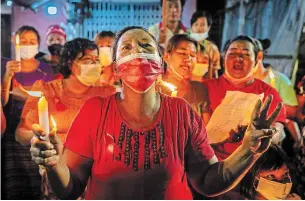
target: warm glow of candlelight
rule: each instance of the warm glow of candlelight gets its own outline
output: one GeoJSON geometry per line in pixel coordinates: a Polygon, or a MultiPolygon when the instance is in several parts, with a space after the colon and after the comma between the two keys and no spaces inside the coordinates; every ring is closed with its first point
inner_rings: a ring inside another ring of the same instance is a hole
{"type": "Polygon", "coordinates": [[[37,97],[42,97],[43,95],[43,93],[39,91],[26,91],[30,96],[37,97]]]}
{"type": "Polygon", "coordinates": [[[164,82],[163,80],[163,85],[170,89],[172,92],[177,90],[177,87],[174,85],[167,82],[164,82]]]}
{"type": "Polygon", "coordinates": [[[57,125],[52,115],[50,117],[53,127],[53,128],[57,128],[57,125]]]}
{"type": "Polygon", "coordinates": [[[42,139],[47,139],[50,131],[49,120],[48,103],[45,97],[43,96],[39,98],[38,105],[38,109],[39,123],[41,127],[42,127],[46,134],[42,139]]]}

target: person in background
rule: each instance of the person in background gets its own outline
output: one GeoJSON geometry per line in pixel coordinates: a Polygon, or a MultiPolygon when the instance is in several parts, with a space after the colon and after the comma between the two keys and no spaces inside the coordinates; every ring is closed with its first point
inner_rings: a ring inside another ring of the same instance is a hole
{"type": "Polygon", "coordinates": [[[220,53],[217,47],[212,41],[208,40],[209,34],[212,24],[212,17],[210,13],[206,11],[201,10],[196,12],[192,15],[191,22],[191,27],[189,35],[193,38],[198,42],[198,46],[197,63],[193,72],[192,80],[202,81],[205,75],[205,79],[210,79],[214,77],[218,78],[218,72],[221,68],[220,61],[220,53]]]}
{"type": "Polygon", "coordinates": [[[102,71],[100,81],[101,85],[108,85],[112,86],[117,84],[115,79],[112,62],[112,56],[111,58],[112,50],[112,44],[115,38],[115,34],[113,32],[109,31],[102,31],[96,35],[95,40],[96,45],[99,47],[99,52],[100,62],[102,66],[102,71]]]}
{"type": "Polygon", "coordinates": [[[301,130],[302,134],[301,133],[302,138],[302,142],[300,146],[300,149],[296,149],[292,156],[290,156],[296,168],[295,171],[296,176],[297,184],[296,188],[298,193],[304,201],[305,197],[305,176],[304,178],[305,172],[305,76],[303,76],[302,80],[298,83],[297,84],[297,96],[299,104],[297,112],[297,120],[301,130]]]}
{"type": "Polygon", "coordinates": [[[173,35],[186,33],[187,31],[185,27],[180,20],[182,11],[183,3],[181,0],[166,0],[166,5],[162,5],[162,7],[166,6],[167,13],[166,15],[167,27],[163,27],[161,22],[153,25],[149,27],[149,32],[156,38],[160,45],[164,46],[165,47],[167,42],[173,35]]]}
{"type": "Polygon", "coordinates": [[[187,177],[193,186],[201,193],[210,196],[217,195],[225,192],[238,183],[263,152],[268,149],[274,131],[270,126],[280,112],[282,105],[278,105],[277,109],[266,120],[266,114],[271,102],[270,96],[262,107],[262,102],[258,100],[241,146],[226,160],[219,162],[209,144],[202,120],[183,99],[169,97],[155,91],[156,80],[164,71],[162,64],[161,54],[157,42],[149,32],[141,27],[127,27],[118,34],[113,47],[113,60],[116,64],[115,70],[123,83],[123,91],[107,98],[95,97],[87,101],[82,107],[70,128],[64,146],[56,133],[56,129],[52,129],[49,135],[50,141],[44,141],[40,138],[45,136],[42,127],[36,124],[32,126],[35,136],[31,142],[31,153],[35,162],[46,167],[49,181],[55,193],[62,199],[74,199],[81,195],[87,185],[86,199],[193,199],[187,184],[187,177]]]}
{"type": "Polygon", "coordinates": [[[13,41],[15,42],[17,34],[19,37],[21,62],[11,59],[2,58],[1,65],[2,90],[1,97],[4,111],[7,122],[7,127],[5,132],[1,141],[2,163],[2,199],[39,199],[40,195],[40,178],[37,165],[31,160],[30,152],[28,151],[29,147],[24,147],[15,141],[15,131],[20,119],[21,113],[25,102],[28,96],[25,90],[30,90],[32,86],[37,80],[50,81],[54,79],[54,74],[52,68],[47,64],[36,59],[35,56],[38,53],[40,41],[40,37],[36,29],[30,26],[22,26],[17,30],[13,41]]]}
{"type": "MultiPolygon", "coordinates": [[[[212,112],[211,117],[208,121],[207,129],[208,136],[219,160],[222,160],[228,157],[240,144],[245,130],[248,125],[248,121],[256,101],[259,99],[265,100],[270,94],[273,98],[269,112],[273,111],[277,104],[283,101],[277,91],[269,85],[258,79],[254,78],[253,73],[256,70],[258,62],[262,56],[254,39],[247,36],[237,36],[237,37],[229,41],[225,49],[224,57],[225,73],[220,78],[216,79],[206,80],[204,83],[207,87],[209,99],[209,103],[210,110],[206,110],[212,112]]],[[[273,137],[273,142],[279,144],[283,139],[283,125],[286,120],[285,108],[283,108],[274,125],[277,129],[277,133],[273,137]]]]}
{"type": "Polygon", "coordinates": [[[197,46],[197,42],[185,34],[179,34],[173,36],[168,42],[166,47],[164,56],[164,60],[167,66],[165,72],[162,76],[162,81],[158,82],[157,86],[157,90],[167,95],[180,97],[185,99],[197,113],[201,118],[203,114],[208,114],[208,112],[204,111],[208,104],[208,99],[207,90],[204,84],[196,81],[191,81],[192,73],[193,69],[196,62],[197,46]],[[173,85],[177,88],[175,90],[168,88],[167,83],[173,85]]]}
{"type": "Polygon", "coordinates": [[[261,156],[242,180],[240,186],[240,191],[243,196],[247,199],[252,200],[302,200],[296,193],[292,193],[291,190],[293,185],[291,177],[288,169],[289,159],[285,152],[280,146],[272,144],[268,150],[261,156]]]}
{"type": "Polygon", "coordinates": [[[296,116],[297,109],[298,103],[297,97],[292,83],[288,77],[284,74],[276,70],[269,64],[264,65],[263,61],[263,57],[267,50],[271,45],[271,41],[268,39],[261,40],[255,39],[258,45],[259,51],[262,52],[262,56],[261,60],[258,61],[257,68],[256,72],[254,73],[254,77],[263,81],[267,83],[277,90],[281,97],[285,105],[287,116],[287,118],[294,119],[296,116]]]}
{"type": "MultiPolygon", "coordinates": [[[[100,77],[101,67],[99,60],[98,47],[92,42],[86,39],[78,38],[64,44],[60,59],[60,72],[64,77],[64,79],[59,79],[49,82],[37,81],[31,89],[33,91],[41,91],[44,95],[48,103],[49,115],[52,115],[57,124],[57,134],[63,143],[65,141],[68,130],[81,107],[88,98],[95,96],[100,96],[104,97],[113,94],[117,91],[112,87],[96,87],[95,84],[100,77]]],[[[29,97],[24,107],[21,118],[21,121],[16,131],[16,141],[25,146],[29,145],[31,140],[34,135],[32,131],[32,125],[39,122],[37,105],[39,98],[37,97],[29,97]]],[[[43,199],[54,199],[56,198],[46,184],[47,179],[46,178],[45,169],[40,170],[44,181],[42,187],[43,199]]]]}
{"type": "Polygon", "coordinates": [[[288,77],[284,74],[276,70],[269,64],[263,64],[263,57],[267,50],[271,45],[271,41],[268,39],[261,40],[256,38],[255,40],[262,55],[262,58],[258,61],[257,65],[257,69],[255,73],[254,72],[254,77],[263,81],[267,83],[278,91],[283,101],[284,105],[286,109],[287,118],[285,122],[285,138],[283,142],[282,141],[282,146],[288,155],[292,154],[294,155],[293,147],[298,150],[302,145],[303,139],[299,128],[296,122],[298,103],[297,97],[292,83],[288,77]]]}
{"type": "Polygon", "coordinates": [[[59,68],[58,66],[59,64],[59,59],[60,53],[66,41],[66,34],[64,29],[58,25],[52,25],[48,27],[46,34],[47,35],[46,40],[47,47],[50,54],[48,54],[41,52],[38,53],[35,58],[39,60],[49,64],[52,68],[55,75],[55,79],[61,79],[64,77],[58,72],[59,68]]]}

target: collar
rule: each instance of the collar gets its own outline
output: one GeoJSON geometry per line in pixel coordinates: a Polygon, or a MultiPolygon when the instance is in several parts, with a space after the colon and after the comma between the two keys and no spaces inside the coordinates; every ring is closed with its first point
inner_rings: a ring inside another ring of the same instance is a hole
{"type": "MultiPolygon", "coordinates": [[[[183,25],[181,21],[180,20],[178,25],[179,27],[179,31],[182,30],[185,32],[187,32],[187,30],[185,26],[183,25]]],[[[163,28],[162,27],[162,22],[160,22],[159,25],[159,29],[163,28]]]]}

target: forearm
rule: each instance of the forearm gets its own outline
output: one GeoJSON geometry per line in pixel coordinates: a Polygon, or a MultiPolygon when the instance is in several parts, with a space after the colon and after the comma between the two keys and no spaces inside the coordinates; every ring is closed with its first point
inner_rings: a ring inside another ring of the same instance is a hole
{"type": "Polygon", "coordinates": [[[2,81],[1,92],[1,98],[3,106],[4,106],[8,103],[9,97],[9,92],[10,90],[12,77],[9,76],[5,74],[2,81]]]}
{"type": "Polygon", "coordinates": [[[301,132],[296,122],[291,120],[288,120],[287,124],[286,122],[286,127],[293,138],[295,142],[298,142],[302,140],[301,132]]]}
{"type": "Polygon", "coordinates": [[[21,144],[21,145],[25,146],[30,145],[31,139],[32,139],[34,135],[33,131],[26,128],[20,127],[19,126],[16,130],[15,135],[15,140],[21,144]]]}
{"type": "Polygon", "coordinates": [[[201,180],[200,183],[202,183],[201,188],[203,194],[209,197],[217,196],[230,190],[235,187],[249,170],[258,158],[258,156],[255,156],[249,149],[243,149],[241,146],[235,150],[226,160],[212,164],[209,168],[205,175],[201,180]]]}
{"type": "Polygon", "coordinates": [[[72,191],[74,185],[72,184],[74,183],[71,174],[70,176],[70,171],[68,167],[65,162],[61,159],[57,164],[52,167],[47,167],[47,174],[50,185],[53,191],[57,196],[60,199],[67,199],[70,195],[72,191]]]}

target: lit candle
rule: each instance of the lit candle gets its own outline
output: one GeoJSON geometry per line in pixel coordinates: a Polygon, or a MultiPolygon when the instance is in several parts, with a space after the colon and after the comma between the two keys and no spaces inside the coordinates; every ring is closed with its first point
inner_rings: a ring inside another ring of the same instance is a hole
{"type": "Polygon", "coordinates": [[[57,130],[57,125],[52,115],[50,117],[53,128],[56,133],[57,130]]]}
{"type": "Polygon", "coordinates": [[[162,80],[163,85],[167,87],[167,88],[171,90],[171,97],[177,97],[177,95],[178,91],[176,86],[167,82],[163,81],[162,80]]]}
{"type": "Polygon", "coordinates": [[[45,97],[43,96],[41,96],[38,102],[38,108],[39,122],[40,126],[44,129],[46,135],[43,137],[41,137],[41,139],[46,140],[48,139],[49,131],[50,131],[49,122],[48,104],[48,103],[45,97]]]}
{"type": "MultiPolygon", "coordinates": [[[[17,35],[16,38],[15,53],[15,58],[17,62],[20,62],[21,61],[20,48],[20,42],[19,35],[17,35]]],[[[19,70],[20,72],[21,70],[21,66],[19,70]]]]}
{"type": "Polygon", "coordinates": [[[176,91],[172,91],[171,96],[172,97],[177,97],[178,90],[174,90],[176,91]]]}

